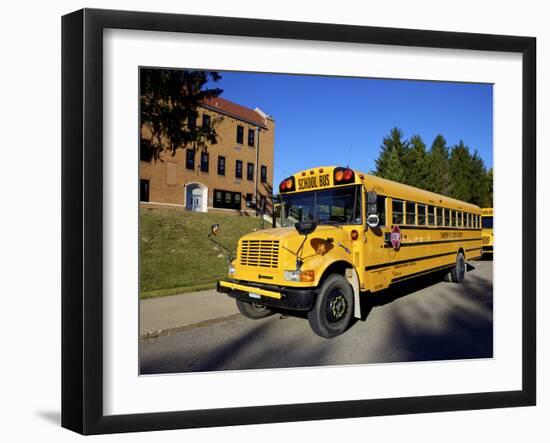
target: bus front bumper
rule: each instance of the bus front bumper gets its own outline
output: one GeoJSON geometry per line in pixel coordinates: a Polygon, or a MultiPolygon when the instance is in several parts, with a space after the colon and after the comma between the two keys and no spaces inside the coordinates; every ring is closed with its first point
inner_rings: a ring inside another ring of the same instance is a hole
{"type": "Polygon", "coordinates": [[[253,285],[236,281],[217,281],[217,292],[224,293],[234,298],[246,302],[263,304],[269,307],[274,308],[303,311],[309,311],[313,306],[317,292],[317,288],[292,288],[258,284],[253,285]]]}

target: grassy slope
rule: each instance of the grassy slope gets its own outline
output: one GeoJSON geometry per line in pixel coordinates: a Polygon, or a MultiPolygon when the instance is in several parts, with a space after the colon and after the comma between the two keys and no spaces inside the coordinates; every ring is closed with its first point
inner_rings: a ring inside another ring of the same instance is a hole
{"type": "Polygon", "coordinates": [[[212,288],[217,280],[227,275],[227,262],[225,257],[218,257],[222,253],[206,238],[212,224],[219,223],[221,227],[217,240],[234,252],[238,238],[242,235],[260,227],[260,220],[254,217],[217,214],[192,213],[179,210],[140,208],[140,255],[141,259],[140,290],[141,299],[212,288]]]}

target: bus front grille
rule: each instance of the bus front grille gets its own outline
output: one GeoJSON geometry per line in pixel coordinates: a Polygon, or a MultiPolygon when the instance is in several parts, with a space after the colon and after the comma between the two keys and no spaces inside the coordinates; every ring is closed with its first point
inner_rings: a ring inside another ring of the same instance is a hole
{"type": "Polygon", "coordinates": [[[270,268],[277,268],[279,260],[279,240],[242,240],[241,242],[239,254],[241,265],[248,266],[270,268]]]}

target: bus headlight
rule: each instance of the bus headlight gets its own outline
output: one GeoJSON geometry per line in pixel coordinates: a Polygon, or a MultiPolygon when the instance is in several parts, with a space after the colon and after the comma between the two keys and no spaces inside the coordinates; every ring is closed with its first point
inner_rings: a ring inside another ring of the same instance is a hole
{"type": "Polygon", "coordinates": [[[284,270],[284,277],[285,281],[300,282],[314,282],[314,271],[310,270],[306,271],[294,270],[284,270]]]}
{"type": "Polygon", "coordinates": [[[284,273],[284,277],[285,281],[292,281],[296,282],[300,281],[300,271],[295,270],[293,271],[285,270],[284,273]]]}
{"type": "Polygon", "coordinates": [[[231,275],[235,273],[235,267],[233,263],[230,263],[228,269],[228,274],[231,275]]]}

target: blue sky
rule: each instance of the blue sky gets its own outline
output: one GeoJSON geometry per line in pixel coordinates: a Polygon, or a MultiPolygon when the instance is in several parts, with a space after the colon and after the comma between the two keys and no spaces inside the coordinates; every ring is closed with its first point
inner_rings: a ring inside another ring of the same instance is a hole
{"type": "Polygon", "coordinates": [[[295,75],[231,72],[221,72],[222,79],[214,85],[223,89],[222,97],[253,109],[258,107],[275,118],[275,161],[274,182],[275,186],[285,177],[299,170],[315,166],[334,165],[350,166],[364,172],[372,171],[383,138],[395,126],[399,127],[407,138],[419,133],[429,148],[435,136],[441,132],[451,146],[463,140],[472,152],[477,148],[487,167],[493,165],[493,85],[459,83],[295,75]]]}

